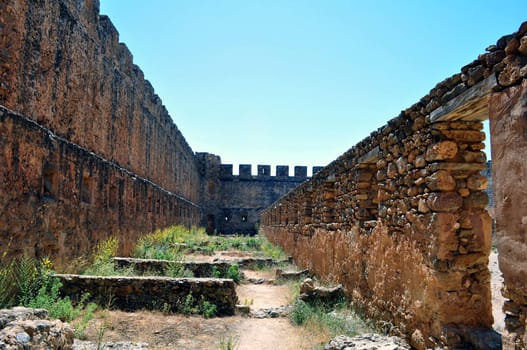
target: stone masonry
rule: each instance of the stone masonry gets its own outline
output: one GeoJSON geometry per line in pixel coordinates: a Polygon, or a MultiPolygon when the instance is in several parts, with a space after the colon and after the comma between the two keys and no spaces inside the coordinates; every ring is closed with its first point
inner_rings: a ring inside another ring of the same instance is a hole
{"type": "Polygon", "coordinates": [[[505,296],[511,300],[505,306],[507,330],[512,333],[504,336],[504,348],[525,348],[526,290],[525,227],[525,187],[522,180],[525,176],[525,117],[527,113],[527,22],[516,33],[502,38],[459,73],[441,82],[416,104],[404,111],[314,176],[267,209],[262,216],[262,230],[270,240],[282,246],[299,263],[319,275],[342,283],[356,304],[372,317],[391,321],[410,338],[413,346],[419,349],[437,345],[455,346],[470,342],[470,329],[490,329],[492,325],[490,302],[488,260],[491,244],[491,218],[487,211],[488,199],[485,191],[489,180],[479,173],[486,168],[481,120],[490,119],[496,215],[500,263],[505,279],[505,296]]]}
{"type": "Polygon", "coordinates": [[[95,0],[28,1],[10,0],[0,2],[0,165],[0,246],[11,255],[27,254],[39,257],[48,256],[60,266],[71,258],[88,253],[96,243],[116,235],[121,241],[121,254],[128,254],[139,235],[175,224],[190,226],[211,223],[209,232],[242,233],[255,233],[261,210],[304,180],[307,176],[281,177],[275,181],[269,176],[265,181],[243,181],[244,186],[231,177],[233,186],[228,187],[215,169],[222,167],[220,158],[213,155],[194,154],[139,68],[133,64],[131,55],[125,45],[118,42],[118,34],[108,17],[99,15],[99,3],[95,0]],[[228,226],[224,221],[226,205],[232,214],[228,226]],[[229,192],[237,199],[229,201],[229,192]]]}
{"type": "Polygon", "coordinates": [[[194,153],[137,66],[125,45],[118,42],[118,34],[108,17],[99,15],[98,0],[66,0],[48,1],[8,0],[0,2],[0,244],[11,255],[49,256],[61,263],[89,251],[97,242],[113,235],[120,237],[122,253],[127,254],[137,236],[154,229],[176,224],[207,226],[208,232],[254,232],[259,223],[270,240],[281,245],[301,264],[321,276],[342,283],[357,306],[373,317],[392,322],[418,349],[438,345],[454,346],[471,342],[471,335],[489,331],[492,324],[487,263],[491,242],[491,219],[487,209],[487,179],[479,173],[485,169],[483,120],[490,119],[493,160],[493,186],[498,249],[505,283],[507,333],[503,337],[504,349],[524,348],[527,343],[526,321],[527,315],[525,204],[527,85],[527,22],[513,35],[505,36],[457,74],[437,84],[426,96],[307,180],[302,166],[291,177],[285,167],[278,167],[276,176],[270,176],[269,166],[259,166],[254,177],[248,165],[242,165],[238,176],[214,154],[194,153]]]}
{"type": "MultiPolygon", "coordinates": [[[[229,164],[221,164],[220,157],[206,153],[197,153],[202,177],[202,204],[203,214],[202,226],[206,227],[209,233],[233,234],[237,233],[253,235],[257,233],[261,212],[271,204],[307,179],[307,167],[299,166],[294,167],[294,176],[289,176],[289,166],[276,166],[276,176],[271,176],[271,167],[267,165],[257,165],[257,176],[252,175],[252,166],[248,164],[239,165],[239,175],[233,175],[233,167],[229,164]]],[[[314,174],[322,167],[313,167],[314,174]]]]}
{"type": "Polygon", "coordinates": [[[133,245],[141,233],[148,232],[175,222],[187,225],[200,223],[200,210],[197,205],[146,180],[58,136],[33,121],[16,114],[0,106],[0,161],[2,165],[0,169],[0,245],[14,255],[24,254],[38,257],[51,256],[57,264],[67,263],[72,257],[86,254],[95,243],[105,239],[111,234],[121,239],[121,253],[130,253],[133,245]]]}

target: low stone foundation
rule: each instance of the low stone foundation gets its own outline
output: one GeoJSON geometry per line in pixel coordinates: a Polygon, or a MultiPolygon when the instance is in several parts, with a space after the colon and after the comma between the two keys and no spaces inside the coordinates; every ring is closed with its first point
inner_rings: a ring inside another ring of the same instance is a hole
{"type": "Polygon", "coordinates": [[[112,276],[107,277],[72,275],[54,275],[61,280],[62,284],[61,292],[74,300],[79,300],[83,294],[90,293],[90,300],[106,303],[110,302],[112,307],[127,311],[132,311],[141,309],[160,310],[171,312],[180,312],[189,294],[191,294],[196,305],[204,300],[217,306],[217,315],[221,316],[234,314],[237,298],[234,281],[229,279],[195,278],[145,277],[134,277],[112,276]]]}
{"type": "Polygon", "coordinates": [[[179,264],[183,265],[184,269],[192,273],[194,277],[199,278],[210,277],[214,277],[215,273],[221,276],[226,276],[229,269],[234,263],[224,261],[216,262],[177,262],[166,260],[129,258],[123,257],[115,257],[113,260],[117,268],[124,268],[133,267],[134,271],[139,275],[158,274],[164,275],[171,264],[179,264]]]}
{"type": "MultiPolygon", "coordinates": [[[[232,265],[237,265],[241,268],[254,269],[260,267],[271,267],[286,263],[291,263],[291,259],[277,261],[270,258],[242,258],[233,260],[217,260],[210,262],[181,262],[185,269],[191,272],[193,276],[198,278],[207,277],[213,277],[216,272],[221,276],[226,276],[229,269],[232,265]]],[[[132,267],[137,274],[144,275],[149,273],[160,274],[165,274],[165,271],[175,262],[167,260],[130,258],[126,257],[115,257],[113,260],[117,268],[125,268],[132,267]]]]}

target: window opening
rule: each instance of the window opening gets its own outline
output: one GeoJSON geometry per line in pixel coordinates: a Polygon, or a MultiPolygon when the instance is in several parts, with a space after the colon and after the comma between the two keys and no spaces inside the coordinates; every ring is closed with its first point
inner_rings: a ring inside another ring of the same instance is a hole
{"type": "Polygon", "coordinates": [[[45,168],[43,172],[43,185],[42,192],[43,196],[49,198],[53,198],[56,196],[57,190],[57,172],[53,169],[49,168],[45,168]]]}
{"type": "Polygon", "coordinates": [[[82,179],[81,188],[81,201],[88,204],[91,203],[92,199],[92,182],[91,178],[87,175],[84,175],[82,179]]]}

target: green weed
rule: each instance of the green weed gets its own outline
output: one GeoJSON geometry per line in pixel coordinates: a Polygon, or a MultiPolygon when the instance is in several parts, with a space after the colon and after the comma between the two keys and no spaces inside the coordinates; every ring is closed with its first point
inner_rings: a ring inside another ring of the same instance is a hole
{"type": "Polygon", "coordinates": [[[239,283],[241,279],[242,276],[241,275],[238,264],[233,264],[228,267],[226,278],[228,278],[233,279],[235,283],[239,283]]]}
{"type": "Polygon", "coordinates": [[[301,325],[313,330],[323,330],[330,338],[341,334],[346,335],[351,337],[360,334],[373,331],[373,327],[361,319],[357,314],[352,311],[346,303],[342,303],[329,308],[328,305],[320,304],[313,305],[297,299],[290,314],[290,320],[297,325],[301,325]]]}
{"type": "Polygon", "coordinates": [[[125,270],[116,270],[115,265],[112,258],[116,256],[119,244],[119,239],[111,237],[106,240],[98,243],[94,250],[92,254],[91,260],[91,264],[87,267],[83,273],[85,275],[108,276],[122,274],[131,274],[131,271],[126,272],[125,270]]]}
{"type": "Polygon", "coordinates": [[[48,310],[49,317],[53,319],[59,319],[66,322],[71,322],[75,330],[76,337],[82,338],[88,323],[93,317],[93,313],[98,306],[93,303],[85,303],[90,296],[86,293],[78,303],[74,304],[68,297],[61,297],[60,292],[61,284],[58,278],[53,277],[52,262],[46,258],[39,262],[36,259],[28,257],[21,257],[23,258],[14,259],[0,268],[0,308],[6,308],[18,305],[34,308],[43,308],[48,310]]]}
{"type": "Polygon", "coordinates": [[[211,277],[216,278],[221,278],[222,276],[221,272],[216,266],[212,266],[211,273],[211,277]]]}
{"type": "Polygon", "coordinates": [[[194,296],[193,298],[192,293],[189,293],[185,298],[182,308],[181,312],[187,315],[196,314],[198,310],[195,305],[194,296]]]}
{"type": "Polygon", "coordinates": [[[200,313],[206,318],[210,318],[216,316],[217,312],[217,307],[216,305],[205,300],[202,300],[202,302],[200,306],[200,313]]]}
{"type": "Polygon", "coordinates": [[[191,315],[200,314],[206,318],[210,318],[216,316],[217,312],[217,306],[214,304],[204,299],[202,295],[199,302],[195,299],[191,292],[185,297],[185,298],[180,308],[180,312],[187,315],[191,315]]]}
{"type": "Polygon", "coordinates": [[[239,346],[239,337],[235,336],[228,336],[227,338],[223,337],[220,340],[219,346],[218,349],[221,350],[234,350],[238,348],[239,346]]]}

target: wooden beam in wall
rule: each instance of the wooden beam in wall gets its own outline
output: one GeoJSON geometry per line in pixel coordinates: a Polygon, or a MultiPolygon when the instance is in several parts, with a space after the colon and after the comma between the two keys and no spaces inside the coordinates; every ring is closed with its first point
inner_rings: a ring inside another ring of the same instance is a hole
{"type": "Polygon", "coordinates": [[[456,97],[448,101],[443,105],[431,112],[427,119],[427,123],[433,123],[443,121],[461,120],[470,121],[482,121],[488,119],[488,96],[497,84],[495,75],[492,75],[470,88],[456,97]]]}

